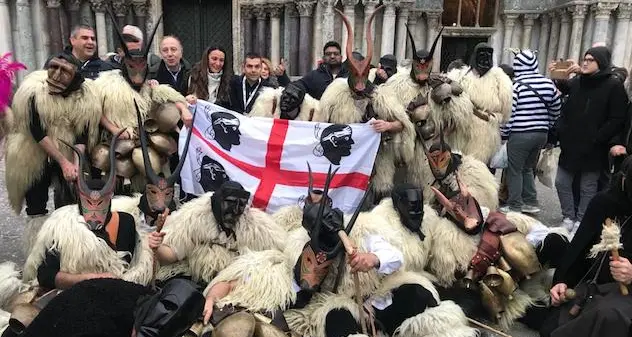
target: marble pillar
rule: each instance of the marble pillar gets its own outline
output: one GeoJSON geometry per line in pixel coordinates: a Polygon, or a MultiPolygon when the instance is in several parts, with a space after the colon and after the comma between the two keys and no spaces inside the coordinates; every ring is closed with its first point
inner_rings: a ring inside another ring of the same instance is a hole
{"type": "Polygon", "coordinates": [[[63,43],[61,29],[60,13],[61,1],[59,0],[46,0],[48,21],[48,28],[50,32],[50,53],[53,54],[61,52],[63,48],[63,43]]]}
{"type": "Polygon", "coordinates": [[[557,58],[557,51],[559,43],[560,23],[560,18],[557,12],[551,12],[551,31],[548,48],[549,52],[548,51],[548,56],[549,62],[557,58]]]}
{"type": "Polygon", "coordinates": [[[382,28],[381,55],[389,54],[394,54],[395,30],[396,17],[395,4],[391,1],[383,1],[386,6],[384,10],[382,28]]]}
{"type": "Polygon", "coordinates": [[[323,8],[322,38],[322,43],[318,55],[321,56],[322,48],[326,43],[335,39],[335,28],[334,19],[336,14],[334,12],[334,6],[337,0],[321,0],[323,8]]]}
{"type": "Polygon", "coordinates": [[[254,16],[253,6],[247,5],[242,5],[241,8],[242,14],[243,28],[242,32],[243,38],[244,52],[247,53],[253,52],[253,29],[252,31],[253,25],[252,20],[254,16]]]}
{"type": "Polygon", "coordinates": [[[396,58],[399,60],[404,60],[406,57],[406,43],[407,38],[406,25],[408,22],[409,12],[409,8],[413,3],[401,1],[399,7],[399,15],[397,16],[396,49],[396,58]]]}
{"type": "Polygon", "coordinates": [[[147,5],[147,0],[133,0],[132,3],[135,20],[135,24],[139,27],[146,37],[148,35],[146,27],[147,5]]]}
{"type": "Polygon", "coordinates": [[[507,50],[509,48],[513,48],[517,47],[512,44],[512,38],[516,19],[518,18],[518,14],[504,14],[504,33],[503,48],[503,52],[504,58],[503,56],[504,63],[511,64],[511,58],[513,54],[507,50]]]}
{"type": "Polygon", "coordinates": [[[417,23],[418,27],[416,32],[412,33],[415,38],[415,43],[417,48],[423,47],[427,45],[426,38],[427,40],[427,33],[428,29],[426,17],[424,16],[423,12],[419,12],[419,18],[417,23]]]}
{"type": "Polygon", "coordinates": [[[570,32],[570,18],[566,9],[564,9],[559,11],[560,20],[560,24],[559,43],[557,51],[557,59],[568,59],[569,30],[570,32]]]}
{"type": "Polygon", "coordinates": [[[525,14],[523,17],[523,31],[521,48],[524,49],[530,49],[531,47],[531,40],[532,30],[536,19],[538,18],[539,14],[525,14]]]}
{"type": "MultiPolygon", "coordinates": [[[[441,16],[441,12],[426,12],[427,20],[428,33],[426,41],[427,41],[427,51],[431,49],[435,39],[439,32],[441,16]]],[[[441,52],[442,38],[439,38],[436,47],[433,59],[433,65],[432,72],[439,72],[440,68],[441,52]]],[[[421,49],[421,46],[417,46],[417,49],[421,49]]]]}
{"type": "MultiPolygon", "coordinates": [[[[107,3],[102,0],[90,0],[92,9],[95,13],[96,29],[96,33],[98,53],[99,56],[105,55],[108,51],[108,40],[105,16],[105,14],[107,3]]],[[[118,47],[118,41],[114,44],[118,47]]]]}
{"type": "MultiPolygon", "coordinates": [[[[628,68],[626,69],[631,69],[630,63],[632,62],[632,42],[627,42],[626,44],[624,62],[621,66],[628,68]]],[[[629,23],[628,30],[628,34],[632,36],[632,19],[629,23]]],[[[632,90],[632,88],[629,89],[632,90]]]]}
{"type": "Polygon", "coordinates": [[[244,51],[242,48],[242,23],[241,16],[240,1],[232,1],[231,10],[231,19],[232,23],[231,28],[231,38],[233,47],[232,50],[232,55],[233,71],[236,71],[238,67],[240,68],[243,63],[244,51]]]}
{"type": "Polygon", "coordinates": [[[619,43],[613,43],[613,57],[612,61],[614,65],[619,66],[625,66],[625,51],[627,44],[630,44],[629,37],[629,33],[628,29],[629,27],[632,8],[630,4],[620,4],[617,10],[617,21],[615,30],[614,41],[619,43]]]}
{"type": "Polygon", "coordinates": [[[118,26],[121,30],[126,24],[126,20],[125,18],[127,14],[128,10],[128,6],[125,0],[112,0],[112,6],[118,26]]]}
{"type": "MultiPolygon", "coordinates": [[[[370,18],[379,2],[375,0],[363,0],[364,8],[364,22],[363,27],[367,27],[370,18]]],[[[368,43],[366,37],[367,33],[366,29],[362,29],[362,48],[361,53],[366,56],[368,48],[368,43]]],[[[375,43],[376,34],[375,27],[375,17],[374,19],[371,28],[372,35],[372,39],[371,43],[375,43]]],[[[374,47],[374,54],[371,61],[379,60],[379,55],[375,51],[374,47]]]]}
{"type": "Polygon", "coordinates": [[[323,5],[319,2],[317,0],[314,9],[314,19],[313,36],[311,48],[311,53],[312,57],[311,62],[313,69],[317,64],[317,62],[321,59],[322,49],[323,45],[319,42],[322,40],[323,31],[322,33],[323,21],[322,23],[323,15],[323,5]]]}
{"type": "Polygon", "coordinates": [[[299,13],[299,30],[300,34],[299,55],[299,63],[298,70],[299,74],[303,75],[312,70],[311,67],[311,56],[310,58],[312,42],[312,17],[315,1],[308,1],[297,1],[296,6],[299,13]]]}
{"type": "Polygon", "coordinates": [[[280,63],[281,53],[281,45],[280,36],[281,32],[280,23],[280,18],[283,12],[283,5],[279,4],[274,4],[269,7],[270,21],[271,37],[270,46],[270,53],[271,61],[275,67],[277,65],[280,63]]]}
{"type": "MultiPolygon", "coordinates": [[[[31,21],[31,8],[29,0],[16,0],[15,7],[16,5],[16,16],[17,36],[15,50],[16,54],[14,57],[26,66],[29,71],[40,68],[40,66],[36,64],[33,40],[33,25],[31,21]]],[[[18,72],[18,79],[22,79],[25,73],[26,72],[18,72]]]]}
{"type": "Polygon", "coordinates": [[[33,35],[36,58],[36,64],[40,67],[44,64],[51,54],[50,51],[50,43],[49,30],[46,23],[47,11],[46,2],[41,0],[32,1],[32,7],[31,11],[33,26],[33,35]]]}
{"type": "Polygon", "coordinates": [[[5,53],[14,50],[13,45],[12,33],[10,27],[12,26],[10,14],[9,9],[8,0],[0,0],[0,22],[4,23],[5,27],[0,33],[0,53],[5,53]]]}
{"type": "Polygon", "coordinates": [[[595,24],[594,26],[592,43],[604,42],[609,46],[607,39],[609,19],[610,19],[611,13],[616,8],[617,4],[603,3],[599,3],[592,6],[595,13],[595,24]]]}
{"type": "MultiPolygon", "coordinates": [[[[151,4],[148,11],[149,14],[147,22],[147,31],[153,31],[155,25],[156,25],[158,18],[163,13],[162,0],[150,0],[151,4]]],[[[160,53],[159,46],[160,48],[160,41],[164,35],[164,19],[159,23],[152,45],[152,49],[154,54],[159,55],[160,53]]],[[[239,62],[241,55],[238,57],[234,57],[233,60],[234,67],[240,66],[241,62],[239,62]]],[[[238,50],[238,48],[234,48],[234,50],[238,50]]]]}
{"type": "MultiPolygon", "coordinates": [[[[81,12],[80,14],[82,0],[69,0],[71,1],[67,1],[67,6],[69,14],[70,29],[71,29],[81,23],[81,12]]],[[[50,0],[46,2],[50,3],[50,0]]]]}
{"type": "MultiPolygon", "coordinates": [[[[411,32],[416,44],[419,43],[419,29],[418,24],[419,20],[418,19],[421,13],[417,11],[411,11],[408,18],[408,27],[411,32]]],[[[412,58],[412,56],[415,51],[412,50],[412,45],[407,40],[407,46],[405,54],[405,58],[412,58]]]]}
{"type": "Polygon", "coordinates": [[[267,13],[266,9],[263,4],[257,4],[254,8],[254,13],[256,20],[256,31],[253,48],[255,52],[262,56],[266,57],[265,53],[266,45],[265,41],[266,31],[266,21],[267,13]]]}
{"type": "Polygon", "coordinates": [[[543,13],[540,17],[540,32],[538,48],[538,55],[539,69],[540,73],[546,73],[547,66],[548,62],[547,48],[550,35],[550,15],[547,13],[543,13]]]}
{"type": "Polygon", "coordinates": [[[299,75],[299,47],[300,43],[299,36],[299,22],[298,13],[296,5],[292,2],[287,2],[285,9],[288,14],[289,19],[287,24],[289,28],[289,66],[291,71],[290,74],[293,75],[299,75]]]}
{"type": "MultiPolygon", "coordinates": [[[[350,23],[352,30],[355,26],[355,5],[357,4],[357,0],[340,0],[344,7],[344,14],[348,19],[350,23]]],[[[343,60],[347,58],[346,51],[346,47],[348,39],[348,34],[347,30],[346,25],[342,24],[342,35],[341,43],[343,60]]],[[[352,51],[354,51],[357,46],[353,47],[352,51]]],[[[355,36],[355,32],[353,32],[352,36],[355,36]]],[[[354,40],[352,39],[352,45],[354,40]]]]}
{"type": "Polygon", "coordinates": [[[581,53],[582,38],[585,16],[586,16],[587,6],[585,5],[576,5],[570,8],[572,12],[572,26],[570,40],[570,50],[567,58],[579,61],[581,53]]]}

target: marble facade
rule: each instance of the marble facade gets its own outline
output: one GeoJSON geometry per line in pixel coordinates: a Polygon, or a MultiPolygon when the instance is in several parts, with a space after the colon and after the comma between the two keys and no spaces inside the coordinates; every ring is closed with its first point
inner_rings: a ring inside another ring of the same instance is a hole
{"type": "MultiPolygon", "coordinates": [[[[345,13],[353,25],[354,49],[365,54],[367,49],[365,26],[370,15],[376,7],[383,4],[385,8],[377,15],[373,25],[374,60],[375,64],[381,55],[392,53],[400,60],[410,57],[411,52],[405,29],[407,24],[416,38],[417,48],[429,47],[441,27],[444,0],[232,0],[233,61],[238,72],[244,52],[251,50],[265,54],[277,65],[283,57],[287,60],[292,75],[301,74],[313,68],[320,57],[321,49],[326,41],[337,40],[344,46],[347,38],[346,30],[335,10],[345,13]]],[[[541,64],[540,70],[545,73],[548,60],[570,58],[579,60],[586,49],[596,42],[604,42],[612,48],[613,64],[630,68],[632,61],[632,4],[629,0],[605,1],[530,0],[498,0],[494,17],[494,25],[489,27],[474,26],[461,27],[459,22],[446,26],[436,55],[435,70],[439,70],[441,59],[441,47],[446,38],[486,38],[496,49],[496,63],[510,62],[511,54],[507,48],[529,48],[537,50],[541,64]]],[[[115,47],[105,8],[112,8],[119,25],[136,24],[150,31],[162,10],[162,0],[0,0],[0,53],[13,50],[16,58],[33,70],[41,67],[47,56],[60,50],[66,44],[70,26],[80,23],[95,25],[99,55],[103,55],[115,47]]],[[[153,45],[157,53],[158,41],[166,32],[160,26],[153,45]]]]}

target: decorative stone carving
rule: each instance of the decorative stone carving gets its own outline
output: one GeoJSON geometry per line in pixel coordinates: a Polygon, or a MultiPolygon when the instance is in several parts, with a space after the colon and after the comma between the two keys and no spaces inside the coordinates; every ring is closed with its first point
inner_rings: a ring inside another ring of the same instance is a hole
{"type": "Polygon", "coordinates": [[[61,5],[61,0],[47,0],[46,3],[47,7],[50,8],[59,8],[61,5]]]}
{"type": "Polygon", "coordinates": [[[566,24],[570,22],[570,18],[568,14],[570,12],[566,9],[562,9],[558,11],[558,16],[559,14],[560,18],[562,24],[566,24]]]}
{"type": "Polygon", "coordinates": [[[584,5],[576,5],[569,8],[569,9],[572,14],[573,21],[574,20],[584,20],[587,13],[588,6],[584,5]]]}
{"type": "Polygon", "coordinates": [[[608,19],[610,16],[612,11],[616,9],[617,8],[617,4],[607,3],[598,3],[591,6],[591,10],[596,13],[595,14],[595,19],[597,20],[602,19],[600,20],[608,19]]]}
{"type": "Polygon", "coordinates": [[[273,4],[268,6],[268,12],[271,18],[280,18],[283,13],[284,6],[281,4],[273,4]]]}
{"type": "Polygon", "coordinates": [[[519,16],[518,14],[505,14],[503,15],[504,19],[505,27],[510,26],[512,27],[515,26],[515,23],[519,16]]]}
{"type": "Polygon", "coordinates": [[[439,21],[441,17],[442,13],[440,12],[426,12],[427,21],[429,30],[430,29],[437,30],[439,26],[439,21]]]}
{"type": "Polygon", "coordinates": [[[537,20],[539,16],[539,14],[535,13],[527,13],[529,14],[524,14],[523,19],[523,25],[526,26],[533,26],[535,22],[536,18],[537,20]]]}
{"type": "Polygon", "coordinates": [[[267,9],[264,5],[255,5],[253,8],[253,13],[257,20],[265,20],[268,14],[267,9]]]}
{"type": "Polygon", "coordinates": [[[314,4],[317,2],[313,1],[297,1],[296,3],[296,7],[300,17],[309,17],[313,14],[314,4]]]}
{"type": "Polygon", "coordinates": [[[95,12],[99,13],[103,13],[106,11],[107,3],[103,0],[90,0],[91,9],[95,12]]]}
{"type": "Polygon", "coordinates": [[[359,0],[341,0],[341,4],[345,7],[349,7],[348,6],[352,7],[358,4],[359,0]]]}
{"type": "Polygon", "coordinates": [[[289,16],[292,17],[298,17],[298,12],[297,7],[294,2],[289,2],[285,4],[285,9],[289,16]]]}
{"type": "Polygon", "coordinates": [[[112,0],[112,5],[114,13],[117,17],[124,17],[127,13],[128,9],[128,5],[126,1],[124,0],[112,0]]]}
{"type": "Polygon", "coordinates": [[[138,16],[146,16],[148,5],[146,0],[132,0],[132,4],[134,11],[134,13],[138,16]]]}
{"type": "Polygon", "coordinates": [[[253,6],[249,5],[242,5],[241,8],[241,13],[242,19],[247,19],[245,20],[252,19],[254,16],[254,10],[253,6]]]}
{"type": "Polygon", "coordinates": [[[617,10],[617,19],[621,19],[628,20],[631,18],[632,10],[632,4],[620,4],[617,10]]]}

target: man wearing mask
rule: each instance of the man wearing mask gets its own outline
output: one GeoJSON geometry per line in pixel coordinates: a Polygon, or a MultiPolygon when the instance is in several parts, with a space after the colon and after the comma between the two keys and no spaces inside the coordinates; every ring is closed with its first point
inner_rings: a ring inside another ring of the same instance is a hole
{"type": "Polygon", "coordinates": [[[342,77],[345,78],[349,75],[347,68],[343,66],[342,62],[341,47],[336,41],[328,41],[323,48],[323,61],[318,68],[308,73],[296,82],[297,85],[304,89],[307,94],[316,99],[320,99],[328,85],[336,78],[342,77]]]}
{"type": "Polygon", "coordinates": [[[183,57],[183,48],[179,39],[174,36],[165,36],[160,43],[160,52],[162,60],[161,62],[150,66],[149,71],[149,77],[156,80],[161,84],[168,84],[184,96],[188,94],[188,84],[191,66],[183,57]]]}
{"type": "Polygon", "coordinates": [[[608,165],[608,154],[610,142],[623,128],[628,99],[622,82],[612,74],[610,59],[611,53],[607,47],[599,46],[588,49],[585,54],[579,74],[569,81],[558,81],[557,85],[562,94],[569,94],[555,128],[561,149],[556,180],[556,185],[564,219],[563,225],[573,232],[579,226],[589,202],[597,192],[600,174],[608,165]],[[573,180],[580,177],[579,198],[577,205],[573,197],[573,180]]]}
{"type": "Polygon", "coordinates": [[[48,69],[50,62],[54,57],[68,59],[71,63],[77,67],[78,71],[84,78],[93,79],[97,77],[100,72],[116,69],[114,65],[106,61],[101,60],[96,53],[97,49],[95,33],[92,27],[84,25],[78,25],[72,29],[70,37],[70,46],[67,46],[62,52],[51,57],[45,63],[44,69],[48,69]]]}
{"type": "Polygon", "coordinates": [[[397,73],[397,60],[395,56],[391,54],[388,54],[381,57],[377,68],[372,68],[369,74],[369,79],[376,85],[382,84],[386,82],[390,77],[397,73]]]}
{"type": "Polygon", "coordinates": [[[258,96],[260,91],[263,87],[268,85],[267,81],[261,78],[262,60],[260,55],[253,53],[248,53],[245,57],[243,65],[243,75],[235,75],[230,82],[229,93],[229,101],[216,102],[217,104],[231,110],[244,114],[250,113],[254,103],[258,96]]]}

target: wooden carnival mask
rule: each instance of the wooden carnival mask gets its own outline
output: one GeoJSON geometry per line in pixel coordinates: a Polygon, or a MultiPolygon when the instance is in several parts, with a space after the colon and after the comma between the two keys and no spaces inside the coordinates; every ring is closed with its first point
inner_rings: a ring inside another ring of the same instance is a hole
{"type": "Polygon", "coordinates": [[[412,79],[418,83],[425,83],[429,76],[432,71],[434,53],[439,39],[442,37],[443,26],[437,35],[429,52],[425,50],[416,50],[415,43],[412,34],[406,24],[407,33],[413,52],[413,58],[410,75],[412,79]]]}
{"type": "Polygon", "coordinates": [[[63,58],[55,57],[48,62],[47,67],[48,76],[46,81],[48,85],[48,90],[51,95],[59,95],[69,91],[78,74],[76,66],[63,58]]]}
{"type": "Polygon", "coordinates": [[[484,219],[479,205],[477,201],[469,192],[464,184],[463,185],[457,176],[457,182],[459,186],[459,193],[449,199],[438,189],[432,186],[430,187],[434,193],[438,201],[443,207],[442,215],[443,214],[447,213],[453,222],[460,228],[468,234],[473,235],[480,232],[484,219]]]}

